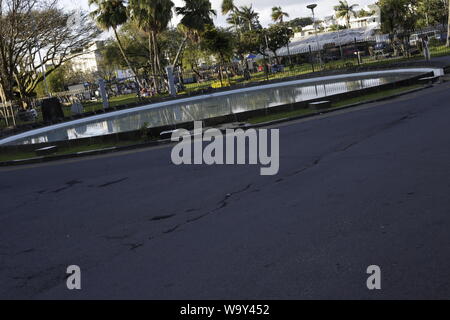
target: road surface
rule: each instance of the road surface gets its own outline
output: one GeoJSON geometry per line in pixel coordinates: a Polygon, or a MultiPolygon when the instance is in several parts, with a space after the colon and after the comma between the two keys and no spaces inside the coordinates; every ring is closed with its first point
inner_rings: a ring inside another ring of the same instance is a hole
{"type": "Polygon", "coordinates": [[[352,110],[280,126],[281,151],[280,172],[277,176],[260,177],[259,166],[173,166],[170,156],[171,148],[167,147],[40,165],[0,170],[0,298],[64,299],[123,298],[168,299],[347,299],[450,298],[450,85],[445,84],[387,102],[368,105],[352,110]],[[82,291],[69,291],[66,287],[66,267],[77,264],[82,269],[82,291]],[[368,291],[366,268],[371,265],[379,265],[382,272],[382,290],[368,291]]]}

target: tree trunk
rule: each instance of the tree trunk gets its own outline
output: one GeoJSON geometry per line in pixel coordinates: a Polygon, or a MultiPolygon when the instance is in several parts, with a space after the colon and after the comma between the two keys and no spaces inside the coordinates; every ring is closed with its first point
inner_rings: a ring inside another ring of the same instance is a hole
{"type": "Polygon", "coordinates": [[[221,87],[223,87],[223,76],[222,63],[220,63],[219,68],[219,80],[220,78],[221,87]]]}
{"type": "Polygon", "coordinates": [[[152,86],[156,91],[157,86],[156,84],[155,71],[153,63],[153,47],[151,33],[149,33],[148,41],[149,49],[148,47],[149,53],[149,58],[150,74],[150,78],[152,82],[151,88],[152,86]]]}
{"type": "Polygon", "coordinates": [[[162,70],[160,60],[158,45],[156,37],[156,34],[153,30],[152,34],[152,38],[154,47],[154,54],[156,66],[157,66],[158,74],[162,75],[162,70]]]}
{"type": "Polygon", "coordinates": [[[188,39],[188,38],[187,34],[180,45],[179,49],[175,58],[172,64],[175,69],[181,56],[181,54],[188,39]]]}
{"type": "Polygon", "coordinates": [[[280,59],[276,52],[276,49],[275,51],[271,51],[274,53],[275,59],[277,63],[277,64],[281,64],[280,61],[280,59]]]}
{"type": "Polygon", "coordinates": [[[449,2],[448,9],[448,15],[449,13],[448,20],[447,36],[447,47],[450,47],[450,4],[449,2]]]}
{"type": "Polygon", "coordinates": [[[137,70],[132,66],[125,52],[122,44],[118,35],[117,30],[116,28],[113,28],[113,31],[115,36],[120,50],[126,63],[130,69],[135,74],[137,82],[141,89],[143,86],[138,76],[137,70]]]}
{"type": "Polygon", "coordinates": [[[157,77],[157,93],[160,93],[160,90],[162,82],[162,74],[161,67],[159,61],[159,55],[156,38],[154,30],[153,32],[152,30],[151,34],[153,45],[153,53],[154,63],[155,77],[157,77]]]}

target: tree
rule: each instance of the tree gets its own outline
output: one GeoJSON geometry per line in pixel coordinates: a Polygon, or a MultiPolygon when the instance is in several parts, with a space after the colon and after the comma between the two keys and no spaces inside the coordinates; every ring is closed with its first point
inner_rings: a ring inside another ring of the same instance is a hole
{"type": "Polygon", "coordinates": [[[256,28],[255,27],[255,26],[259,26],[259,14],[253,10],[252,5],[248,6],[242,6],[238,9],[238,13],[241,18],[246,24],[248,28],[249,31],[251,31],[256,28]]]}
{"type": "Polygon", "coordinates": [[[350,28],[350,20],[352,15],[355,16],[358,14],[355,12],[355,8],[359,6],[358,4],[349,5],[347,1],[345,0],[340,0],[338,5],[334,7],[334,9],[336,13],[336,17],[339,18],[345,18],[346,22],[348,28],[350,28]]]}
{"type": "MultiPolygon", "coordinates": [[[[223,74],[222,70],[224,65],[226,61],[230,59],[233,53],[233,37],[231,33],[223,29],[218,29],[212,26],[209,26],[202,36],[201,47],[204,50],[218,57],[220,62],[220,79],[222,87],[223,85],[223,74]]],[[[228,78],[228,72],[227,75],[228,78]]]]}
{"type": "Polygon", "coordinates": [[[381,11],[382,27],[382,31],[385,33],[394,34],[407,33],[415,29],[416,25],[417,17],[415,2],[414,0],[379,0],[378,5],[381,11]]]}
{"type": "Polygon", "coordinates": [[[89,6],[94,5],[98,8],[91,12],[91,15],[95,20],[99,26],[101,28],[108,31],[112,29],[122,55],[128,66],[131,71],[136,75],[137,81],[140,87],[143,87],[142,83],[139,79],[137,69],[131,64],[129,59],[125,52],[123,45],[118,34],[118,29],[121,25],[125,24],[128,20],[128,15],[124,0],[89,0],[89,6]]]}
{"type": "Polygon", "coordinates": [[[362,9],[356,12],[356,17],[358,18],[362,18],[372,16],[374,13],[374,11],[370,11],[370,12],[364,9],[362,9]]]}
{"type": "Polygon", "coordinates": [[[331,31],[335,31],[344,30],[348,28],[345,26],[340,25],[336,24],[334,24],[330,26],[329,29],[331,31]]]}
{"type": "Polygon", "coordinates": [[[274,22],[278,22],[282,24],[283,24],[284,17],[289,17],[289,14],[285,12],[283,12],[281,7],[279,6],[277,7],[273,7],[272,10],[272,19],[274,22]]]}
{"type": "Polygon", "coordinates": [[[264,30],[267,37],[267,46],[273,53],[279,64],[280,62],[277,53],[278,50],[289,45],[291,37],[293,36],[293,31],[286,26],[277,24],[278,25],[273,25],[268,28],[264,30]]]}
{"type": "Polygon", "coordinates": [[[13,99],[19,95],[24,103],[33,95],[38,84],[42,82],[44,78],[49,76],[67,61],[75,56],[96,37],[100,34],[94,24],[90,23],[87,15],[81,12],[76,17],[74,12],[65,12],[57,7],[57,2],[38,2],[34,0],[0,0],[0,83],[8,100],[13,99]]]}
{"type": "Polygon", "coordinates": [[[287,23],[288,26],[295,29],[296,28],[302,28],[313,24],[313,19],[310,17],[305,17],[303,18],[296,18],[289,21],[287,23]]]}
{"type": "Polygon", "coordinates": [[[222,14],[225,15],[230,14],[230,15],[227,20],[227,22],[234,25],[236,33],[237,31],[238,33],[238,27],[241,21],[241,19],[238,12],[238,8],[235,5],[233,0],[223,0],[221,8],[222,14]]]}
{"type": "Polygon", "coordinates": [[[173,66],[177,66],[182,52],[189,38],[194,39],[198,41],[200,34],[204,32],[207,26],[213,25],[213,21],[212,16],[216,16],[216,12],[212,8],[211,2],[208,0],[184,0],[186,6],[182,7],[177,7],[175,10],[177,14],[183,16],[180,22],[181,28],[185,32],[185,37],[180,45],[178,52],[172,64],[173,66]]]}
{"type": "Polygon", "coordinates": [[[418,18],[417,23],[417,27],[422,28],[432,26],[439,24],[445,25],[447,21],[448,15],[448,0],[418,0],[416,5],[417,9],[418,18]]]}
{"type": "Polygon", "coordinates": [[[131,18],[136,21],[139,27],[143,30],[148,33],[148,46],[151,70],[155,74],[162,74],[163,72],[161,63],[160,50],[157,39],[157,36],[168,28],[169,23],[173,17],[172,10],[175,4],[170,0],[129,0],[129,10],[131,18]]]}

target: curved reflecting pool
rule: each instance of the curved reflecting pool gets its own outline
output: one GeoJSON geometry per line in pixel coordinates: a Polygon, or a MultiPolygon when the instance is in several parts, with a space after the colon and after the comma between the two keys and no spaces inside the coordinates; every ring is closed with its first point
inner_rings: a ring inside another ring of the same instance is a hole
{"type": "Polygon", "coordinates": [[[153,127],[205,119],[220,116],[292,103],[304,101],[381,85],[413,77],[424,72],[414,72],[381,72],[356,76],[338,76],[322,78],[322,82],[315,79],[301,80],[230,91],[160,103],[145,106],[91,117],[31,131],[1,140],[0,144],[32,144],[76,139],[137,130],[144,126],[153,127]]]}

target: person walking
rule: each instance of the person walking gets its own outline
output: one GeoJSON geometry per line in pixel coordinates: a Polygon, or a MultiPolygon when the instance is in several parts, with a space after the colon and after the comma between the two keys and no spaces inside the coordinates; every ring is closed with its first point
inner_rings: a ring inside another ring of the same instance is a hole
{"type": "Polygon", "coordinates": [[[429,40],[428,36],[424,36],[422,40],[424,56],[427,62],[431,60],[431,57],[429,47],[429,40]]]}

